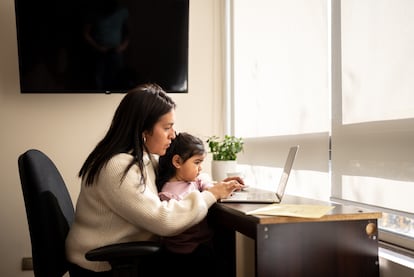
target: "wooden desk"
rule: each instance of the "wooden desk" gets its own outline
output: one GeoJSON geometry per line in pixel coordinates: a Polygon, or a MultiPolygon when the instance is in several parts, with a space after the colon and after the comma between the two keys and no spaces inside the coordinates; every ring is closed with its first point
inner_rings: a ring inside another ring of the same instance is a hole
{"type": "Polygon", "coordinates": [[[229,204],[217,203],[210,209],[209,218],[216,231],[216,245],[227,262],[226,266],[230,276],[236,276],[235,230],[253,239],[255,244],[255,271],[257,277],[272,276],[315,276],[332,277],[347,276],[357,277],[379,276],[378,243],[377,219],[381,217],[381,213],[351,206],[346,206],[298,197],[286,195],[282,203],[289,204],[335,205],[334,209],[326,215],[318,219],[311,219],[291,217],[267,216],[254,216],[246,215],[243,213],[265,205],[262,204],[229,204]]]}

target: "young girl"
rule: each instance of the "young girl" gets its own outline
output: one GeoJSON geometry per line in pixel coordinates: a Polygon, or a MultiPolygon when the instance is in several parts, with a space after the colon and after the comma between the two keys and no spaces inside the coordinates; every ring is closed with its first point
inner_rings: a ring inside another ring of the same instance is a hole
{"type": "MultiPolygon", "coordinates": [[[[159,158],[159,167],[156,182],[161,200],[179,201],[187,197],[192,197],[191,193],[203,191],[213,186],[211,182],[203,181],[200,177],[200,173],[202,169],[201,165],[206,155],[204,145],[202,140],[187,133],[179,133],[172,142],[165,155],[159,158]]],[[[214,253],[211,242],[212,238],[212,230],[209,228],[206,217],[202,221],[181,233],[177,235],[168,237],[163,237],[163,242],[166,258],[170,266],[180,268],[184,271],[188,269],[188,272],[179,272],[186,276],[218,276],[217,253],[214,253]],[[196,273],[193,268],[204,268],[196,273]],[[206,262],[209,266],[205,266],[206,262]]]]}

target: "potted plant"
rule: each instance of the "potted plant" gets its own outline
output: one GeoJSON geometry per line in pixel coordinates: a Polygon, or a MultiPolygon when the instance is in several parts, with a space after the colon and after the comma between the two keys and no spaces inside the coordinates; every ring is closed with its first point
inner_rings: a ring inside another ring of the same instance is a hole
{"type": "Polygon", "coordinates": [[[225,135],[223,139],[217,136],[212,136],[208,138],[207,142],[209,149],[212,154],[212,176],[213,180],[218,181],[225,179],[227,177],[227,173],[233,173],[237,171],[237,154],[243,151],[243,147],[244,145],[242,137],[237,137],[230,135],[225,135]]]}

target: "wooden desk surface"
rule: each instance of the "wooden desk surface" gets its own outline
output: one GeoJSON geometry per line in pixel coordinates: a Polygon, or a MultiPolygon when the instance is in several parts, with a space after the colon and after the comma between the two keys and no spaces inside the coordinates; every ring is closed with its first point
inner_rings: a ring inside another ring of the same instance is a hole
{"type": "Polygon", "coordinates": [[[235,231],[245,235],[254,240],[255,270],[255,277],[273,277],[277,271],[278,276],[300,277],[305,276],[351,276],[356,277],[379,276],[377,228],[376,229],[377,219],[382,216],[380,212],[329,202],[320,201],[301,197],[286,195],[281,204],[330,205],[336,206],[329,213],[319,219],[279,216],[268,216],[246,215],[245,212],[268,205],[262,204],[218,203],[212,206],[209,215],[216,232],[216,247],[227,262],[227,269],[229,276],[236,276],[236,256],[234,252],[236,248],[235,231]]]}
{"type": "Polygon", "coordinates": [[[270,204],[257,204],[235,203],[217,203],[217,208],[221,209],[236,216],[249,217],[249,221],[253,221],[257,224],[275,224],[284,223],[307,222],[339,221],[346,220],[352,220],[375,219],[381,218],[382,214],[381,212],[366,209],[353,206],[349,206],[337,203],[321,201],[307,198],[289,195],[285,195],[281,203],[282,204],[294,204],[317,205],[328,205],[336,207],[323,217],[316,219],[295,217],[277,216],[246,215],[245,212],[269,205],[270,204]]]}

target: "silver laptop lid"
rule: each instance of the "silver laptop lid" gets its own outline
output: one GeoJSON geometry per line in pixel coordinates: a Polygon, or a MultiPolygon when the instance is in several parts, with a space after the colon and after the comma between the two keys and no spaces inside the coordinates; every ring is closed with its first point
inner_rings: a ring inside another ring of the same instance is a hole
{"type": "Polygon", "coordinates": [[[277,195],[278,198],[280,202],[285,192],[286,187],[295,158],[299,148],[299,145],[297,145],[295,146],[290,147],[287,159],[286,160],[283,170],[279,183],[276,195],[277,195]]]}

